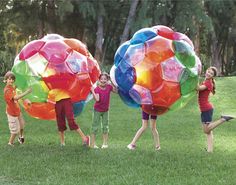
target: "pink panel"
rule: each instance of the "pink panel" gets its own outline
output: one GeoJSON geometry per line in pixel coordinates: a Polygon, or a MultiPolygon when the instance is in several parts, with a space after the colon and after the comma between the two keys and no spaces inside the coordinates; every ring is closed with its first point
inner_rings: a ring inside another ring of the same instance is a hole
{"type": "Polygon", "coordinates": [[[178,61],[175,57],[172,57],[161,63],[163,78],[164,79],[168,81],[175,82],[179,82],[181,77],[181,75],[183,72],[185,67],[179,62],[178,61]]]}
{"type": "Polygon", "coordinates": [[[159,26],[154,26],[153,29],[155,29],[157,34],[158,35],[168,39],[174,40],[174,31],[168,27],[161,25],[157,25],[159,26]]]}
{"type": "Polygon", "coordinates": [[[66,62],[69,67],[73,72],[74,73],[83,73],[88,72],[87,61],[87,57],[81,54],[76,51],[74,51],[70,53],[65,62],[66,62]]]}
{"type": "Polygon", "coordinates": [[[49,62],[54,64],[58,64],[63,63],[69,54],[72,50],[71,48],[62,41],[60,40],[51,40],[53,41],[48,41],[41,49],[39,52],[41,55],[45,57],[48,61],[49,62]]]}
{"type": "Polygon", "coordinates": [[[175,32],[174,35],[174,40],[183,40],[186,41],[194,50],[194,46],[191,40],[184,34],[177,32],[175,32]]]}
{"type": "Polygon", "coordinates": [[[44,46],[45,42],[45,41],[40,40],[37,40],[33,41],[24,46],[19,55],[19,59],[22,60],[28,59],[28,58],[32,56],[36,53],[44,46]]]}

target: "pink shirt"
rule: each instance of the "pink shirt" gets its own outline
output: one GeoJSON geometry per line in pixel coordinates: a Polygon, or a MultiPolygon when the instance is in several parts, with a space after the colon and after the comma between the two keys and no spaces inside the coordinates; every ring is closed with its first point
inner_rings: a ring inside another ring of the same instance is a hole
{"type": "Polygon", "coordinates": [[[211,79],[207,80],[206,80],[201,84],[204,85],[207,87],[205,90],[201,91],[199,91],[198,100],[199,106],[201,111],[204,112],[202,111],[207,111],[213,109],[213,105],[209,102],[209,94],[212,92],[213,88],[213,84],[211,79]]]}
{"type": "Polygon", "coordinates": [[[94,105],[94,109],[99,112],[105,112],[109,110],[110,98],[110,94],[113,89],[113,88],[109,83],[103,90],[101,87],[97,86],[94,91],[95,93],[99,94],[99,101],[96,101],[94,105]]]}

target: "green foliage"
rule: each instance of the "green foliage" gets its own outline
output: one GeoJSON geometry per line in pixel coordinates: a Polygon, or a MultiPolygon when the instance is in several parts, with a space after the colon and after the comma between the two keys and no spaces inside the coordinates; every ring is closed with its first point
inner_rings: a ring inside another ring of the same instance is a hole
{"type": "MultiPolygon", "coordinates": [[[[55,14],[53,18],[49,15],[48,0],[26,0],[22,1],[16,0],[5,1],[0,1],[0,50],[6,52],[11,52],[6,55],[12,56],[12,59],[25,43],[43,36],[49,32],[54,30],[58,33],[66,37],[76,38],[82,40],[88,47],[92,54],[94,54],[95,48],[97,28],[97,16],[99,12],[103,16],[104,24],[103,61],[103,65],[111,65],[113,62],[114,55],[120,43],[120,39],[125,26],[130,7],[132,1],[124,0],[114,0],[110,1],[106,0],[54,0],[55,14]]],[[[187,34],[194,43],[200,43],[197,47],[204,62],[212,63],[215,52],[211,52],[214,41],[219,48],[220,63],[226,73],[224,74],[229,74],[236,70],[236,51],[235,47],[236,29],[235,17],[236,13],[236,4],[234,0],[196,0],[192,1],[180,0],[154,0],[140,0],[138,4],[134,21],[132,24],[129,38],[138,30],[145,27],[149,27],[160,24],[168,26],[179,32],[187,34]],[[216,35],[215,40],[209,39],[211,35],[216,35]]]]}
{"type": "Polygon", "coordinates": [[[96,7],[94,6],[94,2],[97,2],[95,1],[82,1],[79,5],[79,9],[85,19],[88,18],[92,17],[93,20],[97,19],[96,18],[96,7]]]}
{"type": "Polygon", "coordinates": [[[174,13],[172,15],[173,22],[173,26],[180,32],[184,33],[188,33],[189,36],[192,37],[197,34],[197,32],[199,25],[202,25],[206,27],[204,28],[211,29],[210,24],[210,20],[205,11],[204,10],[203,6],[202,1],[198,0],[193,2],[196,2],[194,3],[191,1],[175,1],[173,8],[174,13]]]}
{"type": "Polygon", "coordinates": [[[58,14],[61,20],[63,20],[66,16],[68,14],[72,13],[74,9],[74,7],[71,1],[73,0],[57,0],[56,3],[58,7],[58,14]]]}
{"type": "Polygon", "coordinates": [[[14,56],[15,55],[13,55],[8,51],[1,51],[0,49],[0,76],[4,76],[7,71],[11,70],[12,66],[13,66],[14,56]]]}
{"type": "MultiPolygon", "coordinates": [[[[136,151],[129,151],[126,147],[129,143],[137,130],[141,125],[141,117],[140,110],[130,108],[123,104],[118,96],[113,94],[111,99],[109,147],[107,150],[100,149],[96,150],[82,148],[81,138],[74,132],[66,131],[65,136],[66,146],[62,148],[59,145],[59,138],[55,122],[51,121],[46,121],[33,119],[23,112],[26,121],[25,134],[26,143],[23,146],[18,144],[13,148],[7,146],[9,133],[5,111],[0,112],[1,121],[0,130],[1,141],[0,144],[0,184],[29,185],[41,184],[42,185],[117,185],[127,185],[140,184],[155,185],[159,184],[164,185],[197,185],[201,184],[208,185],[234,185],[236,181],[235,171],[236,165],[235,154],[236,156],[236,139],[235,135],[236,127],[235,120],[226,123],[214,130],[215,152],[209,155],[204,149],[206,139],[201,127],[200,118],[200,114],[197,105],[197,99],[195,98],[185,107],[175,112],[171,112],[159,117],[157,122],[157,126],[160,136],[161,146],[161,150],[158,152],[154,150],[153,139],[149,128],[142,136],[138,142],[136,151]]],[[[236,110],[235,105],[236,104],[235,93],[236,77],[232,78],[218,78],[216,81],[216,95],[212,96],[211,100],[215,106],[214,117],[216,120],[222,113],[235,114],[236,110]]],[[[85,111],[76,119],[82,129],[86,133],[90,133],[93,101],[90,101],[86,107],[85,111]]],[[[3,98],[0,98],[0,109],[4,111],[5,105],[3,98]]],[[[99,133],[97,139],[97,145],[101,147],[101,134],[99,133]]],[[[4,86],[1,79],[0,87],[2,90],[4,86]]],[[[3,97],[3,91],[0,91],[0,97],[3,97]]]]}
{"type": "Polygon", "coordinates": [[[152,20],[152,18],[147,16],[148,14],[149,9],[150,11],[150,6],[152,3],[152,1],[141,1],[140,6],[138,7],[136,19],[131,28],[131,34],[135,34],[133,33],[142,28],[143,28],[151,26],[152,20]]]}

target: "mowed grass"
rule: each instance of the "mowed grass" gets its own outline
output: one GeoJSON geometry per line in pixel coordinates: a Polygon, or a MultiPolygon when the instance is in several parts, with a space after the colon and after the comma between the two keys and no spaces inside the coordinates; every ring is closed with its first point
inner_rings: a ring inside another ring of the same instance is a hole
{"type": "MultiPolygon", "coordinates": [[[[174,112],[170,112],[159,117],[157,125],[161,141],[161,151],[157,152],[154,149],[152,136],[150,130],[147,130],[137,144],[137,150],[133,151],[129,151],[126,147],[141,124],[141,117],[140,110],[130,108],[123,104],[118,95],[113,94],[111,99],[110,122],[110,131],[109,148],[105,150],[100,149],[96,150],[83,148],[80,137],[74,132],[66,131],[66,146],[61,148],[59,144],[59,139],[55,122],[39,120],[35,119],[24,113],[24,116],[27,123],[25,130],[26,143],[23,145],[17,145],[13,148],[7,146],[9,135],[9,131],[5,111],[5,104],[3,98],[3,90],[4,84],[1,82],[0,104],[0,184],[7,185],[19,184],[30,185],[42,184],[43,185],[71,185],[158,185],[188,185],[192,184],[201,185],[214,185],[219,184],[236,185],[236,120],[227,122],[214,130],[214,138],[215,148],[214,153],[209,154],[204,150],[205,146],[205,136],[202,131],[196,96],[186,107],[174,112]]],[[[214,118],[217,119],[223,113],[232,114],[236,115],[236,77],[217,78],[217,94],[211,97],[211,100],[215,106],[214,118]]],[[[82,114],[76,119],[85,133],[89,133],[92,119],[92,107],[94,102],[90,101],[87,105],[82,114]]],[[[98,134],[97,143],[101,147],[101,134],[98,134]]]]}

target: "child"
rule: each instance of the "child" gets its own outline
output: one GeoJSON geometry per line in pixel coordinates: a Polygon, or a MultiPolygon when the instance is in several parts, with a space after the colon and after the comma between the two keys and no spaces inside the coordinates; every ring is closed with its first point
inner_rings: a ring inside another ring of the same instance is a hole
{"type": "Polygon", "coordinates": [[[96,135],[98,131],[100,122],[100,118],[102,118],[102,123],[103,139],[103,143],[101,148],[108,148],[108,142],[109,122],[109,113],[110,95],[111,91],[116,92],[117,92],[116,88],[113,85],[109,84],[110,77],[107,73],[103,73],[99,76],[99,80],[98,85],[95,89],[92,86],[91,91],[95,100],[93,116],[92,132],[91,137],[91,148],[98,148],[98,147],[95,143],[96,135]]]}
{"type": "Polygon", "coordinates": [[[228,121],[232,119],[234,119],[234,117],[230,116],[222,115],[221,118],[216,121],[212,122],[213,110],[213,106],[209,101],[209,95],[210,93],[215,94],[215,89],[216,89],[214,77],[217,75],[217,69],[214,67],[209,67],[206,72],[205,75],[205,80],[197,87],[198,95],[198,100],[199,106],[201,113],[201,119],[204,133],[206,134],[207,138],[207,151],[209,152],[213,152],[213,129],[220,125],[226,121],[228,121]]]}
{"type": "Polygon", "coordinates": [[[7,115],[10,132],[11,134],[9,140],[8,145],[13,146],[14,146],[14,141],[16,136],[19,134],[19,136],[18,140],[20,144],[23,144],[25,140],[24,139],[24,126],[25,122],[22,115],[18,101],[20,99],[31,92],[33,92],[32,91],[31,87],[21,94],[17,95],[16,92],[16,88],[14,85],[15,79],[15,75],[10,71],[9,71],[5,74],[4,79],[4,83],[6,83],[6,85],[4,89],[4,97],[6,104],[6,113],[7,115]]]}
{"type": "Polygon", "coordinates": [[[159,151],[161,149],[160,145],[160,141],[158,132],[156,128],[156,122],[157,116],[153,115],[150,115],[143,111],[142,112],[142,126],[136,133],[132,141],[127,147],[127,148],[131,150],[135,150],[136,148],[136,143],[139,138],[140,138],[143,133],[147,128],[148,126],[148,121],[150,117],[150,124],[154,141],[155,149],[155,150],[159,151]]]}
{"type": "Polygon", "coordinates": [[[65,117],[67,120],[68,124],[70,128],[70,130],[74,130],[79,134],[82,139],[84,147],[85,146],[90,146],[90,137],[85,135],[78,125],[76,123],[74,118],[72,101],[71,100],[70,96],[65,91],[59,90],[54,90],[56,95],[55,100],[56,101],[55,108],[57,124],[60,138],[61,146],[65,146],[65,143],[64,132],[67,128],[66,126],[66,122],[65,117]]]}

